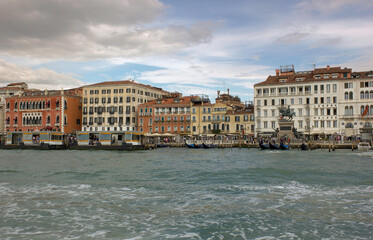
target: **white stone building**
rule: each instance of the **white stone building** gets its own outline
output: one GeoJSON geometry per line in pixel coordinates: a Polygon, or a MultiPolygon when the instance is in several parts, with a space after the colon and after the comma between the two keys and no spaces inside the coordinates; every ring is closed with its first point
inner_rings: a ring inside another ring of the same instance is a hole
{"type": "Polygon", "coordinates": [[[310,135],[316,139],[324,136],[338,134],[347,136],[360,134],[359,128],[365,126],[371,126],[373,114],[373,72],[352,73],[351,69],[327,66],[326,68],[322,68],[309,71],[295,72],[293,68],[276,70],[276,76],[270,76],[263,82],[259,83],[254,86],[255,95],[254,99],[255,109],[255,128],[256,136],[270,136],[278,128],[279,114],[279,108],[291,106],[289,107],[297,114],[294,118],[294,127],[305,135],[310,135]],[[362,115],[365,110],[368,104],[368,111],[363,117],[362,115]],[[365,92],[363,96],[361,92],[365,92]],[[372,96],[370,92],[372,89],[372,96]]]}

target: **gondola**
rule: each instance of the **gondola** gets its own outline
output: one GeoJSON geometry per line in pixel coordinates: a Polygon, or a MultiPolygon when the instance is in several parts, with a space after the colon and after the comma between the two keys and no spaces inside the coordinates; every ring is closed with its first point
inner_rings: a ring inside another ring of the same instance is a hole
{"type": "Polygon", "coordinates": [[[259,147],[261,150],[265,150],[270,149],[269,145],[267,144],[259,143],[259,147]]]}
{"type": "Polygon", "coordinates": [[[277,144],[272,144],[270,141],[269,145],[270,149],[275,150],[279,150],[280,148],[281,147],[277,144]]]}
{"type": "Polygon", "coordinates": [[[218,146],[215,144],[207,144],[203,143],[202,146],[203,148],[208,149],[212,148],[216,148],[218,146]]]}
{"type": "Polygon", "coordinates": [[[189,144],[185,143],[185,145],[189,148],[195,148],[195,144],[189,144]]]}
{"type": "Polygon", "coordinates": [[[300,150],[309,150],[309,148],[306,144],[302,143],[300,147],[300,150]]]}
{"type": "Polygon", "coordinates": [[[203,148],[203,145],[191,144],[189,144],[185,143],[185,145],[189,148],[203,148]]]}
{"type": "Polygon", "coordinates": [[[286,145],[281,143],[280,145],[280,149],[283,150],[289,150],[290,148],[290,146],[286,145]]]}

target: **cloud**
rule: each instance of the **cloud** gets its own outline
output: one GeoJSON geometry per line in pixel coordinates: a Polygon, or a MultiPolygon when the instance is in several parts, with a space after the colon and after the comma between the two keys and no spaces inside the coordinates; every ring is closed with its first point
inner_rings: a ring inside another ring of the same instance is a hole
{"type": "Polygon", "coordinates": [[[297,11],[308,12],[313,12],[325,14],[331,14],[344,8],[350,7],[353,6],[360,8],[370,6],[372,6],[372,2],[369,0],[326,0],[328,1],[322,0],[304,0],[296,5],[295,8],[297,11]]]}
{"type": "Polygon", "coordinates": [[[173,53],[187,47],[209,41],[212,36],[212,31],[214,24],[207,22],[200,22],[186,26],[172,24],[156,27],[154,23],[165,11],[167,7],[158,0],[113,0],[109,1],[101,0],[67,0],[63,1],[53,0],[46,1],[42,0],[34,0],[26,3],[21,0],[2,0],[0,4],[0,54],[45,58],[88,59],[96,59],[114,57],[125,57],[140,56],[150,54],[158,54],[173,53]]]}
{"type": "Polygon", "coordinates": [[[64,89],[78,87],[83,85],[87,83],[81,81],[77,79],[72,75],[64,74],[57,73],[48,69],[42,68],[35,70],[26,67],[22,67],[15,64],[9,63],[5,61],[0,59],[0,84],[5,85],[14,82],[26,82],[30,88],[45,89],[60,89],[63,87],[64,89]]]}
{"type": "Polygon", "coordinates": [[[291,32],[293,33],[288,33],[276,39],[275,42],[285,44],[295,44],[299,42],[304,38],[305,38],[310,35],[309,33],[295,32],[291,32]]]}

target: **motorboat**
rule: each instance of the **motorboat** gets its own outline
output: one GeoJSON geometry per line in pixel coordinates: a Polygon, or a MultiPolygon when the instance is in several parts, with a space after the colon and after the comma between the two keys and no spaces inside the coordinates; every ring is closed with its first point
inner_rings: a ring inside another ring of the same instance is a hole
{"type": "Polygon", "coordinates": [[[358,147],[357,145],[358,150],[365,151],[372,150],[372,148],[368,142],[359,142],[358,147]]]}

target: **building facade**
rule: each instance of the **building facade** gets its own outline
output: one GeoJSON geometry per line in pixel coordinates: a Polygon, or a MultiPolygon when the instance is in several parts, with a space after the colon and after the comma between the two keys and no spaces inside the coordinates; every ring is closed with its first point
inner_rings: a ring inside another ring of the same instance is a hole
{"type": "Polygon", "coordinates": [[[184,134],[190,134],[190,126],[191,120],[190,111],[192,103],[199,98],[196,96],[191,96],[183,97],[179,96],[153,100],[143,104],[139,105],[139,131],[146,133],[158,133],[162,134],[167,133],[183,135],[184,134]]]}
{"type": "Polygon", "coordinates": [[[358,94],[362,91],[370,93],[369,87],[363,90],[359,87],[361,82],[369,82],[366,74],[358,73],[352,73],[352,69],[328,66],[325,68],[315,69],[311,71],[294,72],[294,68],[284,68],[280,70],[276,70],[276,76],[270,76],[263,82],[259,83],[254,86],[255,96],[255,114],[256,124],[255,131],[257,136],[267,136],[273,134],[278,128],[278,122],[280,118],[279,109],[290,107],[296,114],[293,119],[294,123],[294,127],[305,135],[312,135],[316,139],[323,136],[337,134],[347,135],[346,136],[359,134],[359,130],[356,126],[355,131],[346,131],[344,126],[348,123],[355,125],[365,125],[369,120],[369,113],[364,116],[367,121],[363,120],[359,110],[365,101],[369,107],[373,99],[360,99],[358,94]]]}
{"type": "Polygon", "coordinates": [[[138,106],[149,101],[167,96],[170,94],[160,88],[153,87],[149,85],[140,84],[130,80],[118,81],[105,82],[89,85],[83,87],[83,131],[137,131],[138,125],[138,106]]]}
{"type": "Polygon", "coordinates": [[[52,131],[66,133],[74,133],[81,130],[82,108],[81,97],[76,95],[76,90],[56,91],[57,90],[50,91],[46,90],[44,91],[37,91],[25,92],[18,96],[14,96],[6,98],[6,115],[5,122],[6,132],[24,132],[47,131],[52,131]]]}
{"type": "Polygon", "coordinates": [[[216,101],[213,105],[209,102],[205,103],[193,104],[191,115],[192,122],[191,127],[193,135],[208,134],[220,134],[225,135],[229,134],[240,135],[247,135],[254,134],[254,108],[252,104],[243,104],[238,97],[234,97],[229,94],[229,88],[227,94],[221,94],[218,90],[218,97],[214,100],[216,101]]]}
{"type": "Polygon", "coordinates": [[[5,110],[6,105],[6,98],[12,96],[19,95],[28,90],[28,86],[25,82],[21,82],[19,83],[11,83],[4,87],[0,87],[0,138],[4,137],[5,131],[5,123],[6,113],[5,115],[6,109],[5,110]]]}

